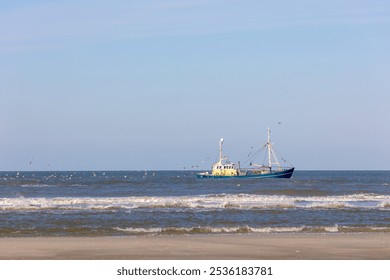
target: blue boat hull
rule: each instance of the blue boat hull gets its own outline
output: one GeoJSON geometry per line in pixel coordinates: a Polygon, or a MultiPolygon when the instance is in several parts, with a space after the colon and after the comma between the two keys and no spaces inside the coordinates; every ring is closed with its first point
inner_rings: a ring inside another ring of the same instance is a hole
{"type": "Polygon", "coordinates": [[[218,176],[206,173],[198,173],[197,176],[199,178],[291,178],[295,168],[291,168],[280,171],[272,171],[268,173],[258,174],[248,172],[244,175],[230,176],[218,176]]]}

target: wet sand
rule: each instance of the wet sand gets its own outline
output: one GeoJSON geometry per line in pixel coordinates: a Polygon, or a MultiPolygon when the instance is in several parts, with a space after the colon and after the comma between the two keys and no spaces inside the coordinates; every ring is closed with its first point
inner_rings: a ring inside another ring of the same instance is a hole
{"type": "Polygon", "coordinates": [[[181,260],[192,259],[202,260],[211,259],[236,259],[240,260],[249,259],[284,260],[339,260],[343,259],[358,260],[371,260],[375,259],[390,260],[390,233],[351,233],[345,234],[338,233],[334,234],[272,234],[250,235],[209,235],[155,236],[117,237],[39,237],[17,238],[0,238],[0,259],[54,259],[75,260],[84,259],[93,260],[128,259],[146,260],[175,259],[181,260]]]}

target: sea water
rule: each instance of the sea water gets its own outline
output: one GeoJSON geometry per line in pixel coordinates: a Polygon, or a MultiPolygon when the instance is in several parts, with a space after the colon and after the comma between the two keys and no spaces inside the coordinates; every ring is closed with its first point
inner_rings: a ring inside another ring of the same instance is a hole
{"type": "Polygon", "coordinates": [[[296,171],[291,179],[252,179],[248,178],[198,179],[194,171],[82,171],[78,172],[0,172],[0,236],[5,237],[28,236],[115,236],[138,235],[223,234],[237,234],[295,232],[319,233],[356,232],[390,232],[390,171],[296,171]]]}

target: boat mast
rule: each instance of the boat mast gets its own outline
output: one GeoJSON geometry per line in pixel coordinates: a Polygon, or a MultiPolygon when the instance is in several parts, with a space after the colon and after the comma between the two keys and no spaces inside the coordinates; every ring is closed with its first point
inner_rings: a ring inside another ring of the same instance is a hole
{"type": "Polygon", "coordinates": [[[221,163],[223,158],[222,157],[222,145],[224,140],[223,139],[222,137],[220,140],[219,147],[220,145],[220,151],[219,162],[221,163]]]}
{"type": "Polygon", "coordinates": [[[270,138],[270,130],[271,129],[267,128],[267,133],[268,137],[267,138],[267,142],[268,156],[268,166],[271,171],[271,169],[273,164],[277,165],[280,169],[281,167],[281,166],[273,150],[272,145],[270,138]]]}
{"type": "Polygon", "coordinates": [[[267,141],[268,157],[268,166],[270,170],[272,166],[271,157],[271,149],[270,134],[270,128],[267,128],[267,141]]]}

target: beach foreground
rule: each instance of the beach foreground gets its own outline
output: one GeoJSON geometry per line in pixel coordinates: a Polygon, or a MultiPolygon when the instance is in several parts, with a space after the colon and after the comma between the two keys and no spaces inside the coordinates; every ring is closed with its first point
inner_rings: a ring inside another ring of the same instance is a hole
{"type": "Polygon", "coordinates": [[[276,260],[280,259],[315,260],[347,259],[354,260],[363,259],[367,260],[374,259],[390,260],[390,233],[372,233],[344,234],[338,233],[336,234],[272,234],[250,235],[209,235],[155,236],[117,237],[38,237],[16,238],[0,238],[0,259],[56,259],[71,260],[88,259],[92,260],[127,259],[151,260],[162,259],[254,259],[261,259],[276,260]]]}

